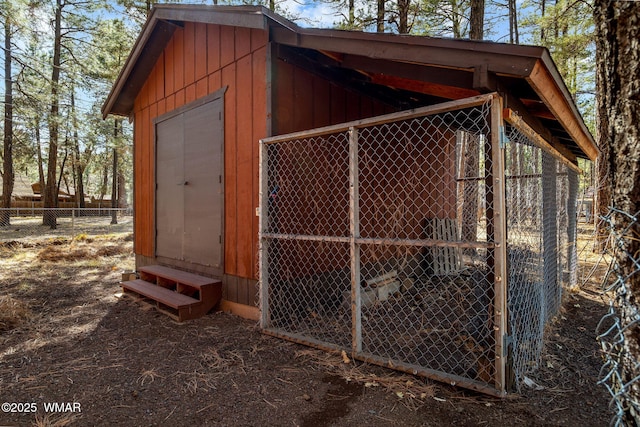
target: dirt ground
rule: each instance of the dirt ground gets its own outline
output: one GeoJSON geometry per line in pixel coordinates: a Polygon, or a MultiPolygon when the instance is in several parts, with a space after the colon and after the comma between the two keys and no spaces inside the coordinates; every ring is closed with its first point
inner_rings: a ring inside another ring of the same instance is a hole
{"type": "Polygon", "coordinates": [[[118,285],[121,270],[132,268],[131,236],[123,234],[115,236],[60,238],[39,241],[0,243],[0,403],[10,403],[1,407],[0,425],[19,426],[111,425],[142,426],[392,426],[477,426],[488,425],[607,426],[612,416],[608,408],[609,396],[603,386],[595,385],[602,362],[594,330],[607,308],[596,288],[602,273],[596,272],[580,291],[567,296],[561,318],[552,325],[541,367],[531,379],[540,387],[524,389],[522,394],[498,399],[358,362],[345,363],[340,354],[329,354],[261,334],[255,323],[216,311],[201,319],[180,324],[122,294],[118,285]]]}

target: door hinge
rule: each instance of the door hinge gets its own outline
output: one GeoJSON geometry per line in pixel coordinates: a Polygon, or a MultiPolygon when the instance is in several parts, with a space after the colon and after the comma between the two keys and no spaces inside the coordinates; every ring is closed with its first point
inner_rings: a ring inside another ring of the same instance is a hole
{"type": "Polygon", "coordinates": [[[219,235],[219,243],[222,244],[222,237],[223,236],[219,235]]]}

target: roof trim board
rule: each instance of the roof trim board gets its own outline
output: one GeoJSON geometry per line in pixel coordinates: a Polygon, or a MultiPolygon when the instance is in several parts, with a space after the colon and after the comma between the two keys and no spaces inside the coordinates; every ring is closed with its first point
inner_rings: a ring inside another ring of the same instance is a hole
{"type": "Polygon", "coordinates": [[[525,78],[536,91],[540,97],[545,103],[553,114],[567,131],[573,138],[575,142],[591,160],[596,160],[599,151],[577,110],[573,101],[569,102],[566,96],[560,96],[558,89],[562,92],[562,88],[555,87],[551,87],[557,80],[552,77],[548,67],[543,64],[543,58],[536,63],[531,74],[525,78]],[[580,120],[576,120],[576,113],[580,120]]]}

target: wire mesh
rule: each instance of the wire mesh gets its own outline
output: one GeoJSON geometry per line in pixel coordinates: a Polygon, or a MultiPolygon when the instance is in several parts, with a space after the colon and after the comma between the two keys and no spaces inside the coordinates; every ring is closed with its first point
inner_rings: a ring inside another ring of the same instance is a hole
{"type": "Polygon", "coordinates": [[[486,257],[486,249],[477,244],[487,242],[487,222],[484,210],[487,188],[485,174],[489,127],[489,105],[365,128],[359,131],[358,169],[360,237],[381,242],[360,245],[360,274],[366,295],[371,295],[362,306],[362,351],[366,354],[434,370],[488,384],[494,379],[494,339],[490,309],[493,288],[486,257]],[[424,240],[417,246],[409,245],[410,240],[424,240]]]}
{"type": "Polygon", "coordinates": [[[503,394],[507,380],[503,374],[508,362],[517,388],[540,360],[546,322],[559,311],[563,286],[570,286],[575,277],[575,234],[576,174],[537,146],[513,125],[506,128],[509,145],[501,150],[492,123],[492,97],[482,102],[379,118],[262,141],[261,179],[260,276],[262,327],[269,333],[322,348],[343,349],[358,358],[495,394],[503,394]],[[506,260],[499,249],[497,236],[507,234],[506,260]],[[508,262],[508,290],[502,287],[501,266],[508,262]],[[496,218],[506,203],[507,229],[496,218]],[[501,300],[508,304],[508,323],[502,320],[501,300]],[[492,175],[502,170],[502,155],[506,156],[505,177],[492,175]],[[502,179],[506,178],[505,194],[496,191],[502,179]]]}
{"type": "Polygon", "coordinates": [[[507,126],[506,132],[509,143],[506,148],[507,236],[509,269],[508,290],[509,333],[512,341],[511,352],[511,365],[516,387],[519,391],[524,378],[537,368],[543,350],[545,326],[559,311],[562,302],[563,288],[575,287],[576,273],[575,245],[576,227],[575,214],[576,210],[577,174],[556,160],[548,153],[534,144],[527,136],[514,126],[507,126]]]}
{"type": "Polygon", "coordinates": [[[640,425],[640,362],[638,358],[637,334],[640,321],[640,310],[637,299],[637,285],[640,272],[640,252],[637,248],[640,234],[640,212],[633,214],[612,207],[610,212],[602,218],[610,229],[611,245],[608,250],[613,262],[604,280],[604,291],[612,295],[608,312],[601,320],[597,328],[598,338],[606,361],[601,370],[599,384],[604,385],[612,396],[611,406],[614,411],[614,416],[611,421],[611,426],[640,425]]]}
{"type": "Polygon", "coordinates": [[[133,232],[133,212],[129,209],[95,208],[36,208],[26,207],[24,208],[0,208],[0,241],[7,241],[41,237],[52,238],[64,236],[73,236],[79,234],[96,235],[103,234],[133,232]]]}
{"type": "Polygon", "coordinates": [[[287,140],[263,144],[263,208],[261,216],[261,294],[265,330],[319,347],[344,349],[357,357],[416,371],[432,372],[451,381],[493,387],[496,380],[495,332],[493,322],[494,280],[489,258],[493,243],[486,230],[492,227],[491,215],[493,188],[487,177],[491,172],[490,115],[491,101],[433,114],[353,126],[318,135],[299,134],[287,140]]]}
{"type": "Polygon", "coordinates": [[[271,327],[334,345],[348,346],[351,341],[350,305],[343,305],[344,294],[350,294],[349,222],[349,136],[347,131],[334,134],[296,140],[285,144],[267,145],[266,166],[269,190],[266,220],[263,224],[264,232],[275,236],[266,243],[269,262],[269,283],[268,296],[271,327]]]}

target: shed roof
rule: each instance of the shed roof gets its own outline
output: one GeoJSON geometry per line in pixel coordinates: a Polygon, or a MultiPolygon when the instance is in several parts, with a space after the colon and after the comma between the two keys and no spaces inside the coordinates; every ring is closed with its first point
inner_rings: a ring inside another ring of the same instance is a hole
{"type": "Polygon", "coordinates": [[[102,108],[103,116],[110,114],[129,116],[132,111],[134,101],[156,61],[177,28],[188,22],[207,23],[269,30],[275,55],[308,71],[377,97],[400,108],[410,108],[497,91],[504,96],[505,106],[516,112],[536,131],[570,160],[580,157],[596,160],[598,149],[558,71],[547,49],[543,47],[454,39],[322,29],[303,28],[261,6],[155,5],[133,49],[102,108]]]}

